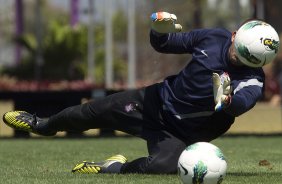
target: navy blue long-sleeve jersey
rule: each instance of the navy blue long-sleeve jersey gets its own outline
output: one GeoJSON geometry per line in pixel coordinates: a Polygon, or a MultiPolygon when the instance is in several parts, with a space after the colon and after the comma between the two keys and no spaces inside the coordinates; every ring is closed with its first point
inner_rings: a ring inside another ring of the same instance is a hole
{"type": "Polygon", "coordinates": [[[230,75],[232,90],[233,88],[231,104],[224,110],[227,114],[235,117],[240,115],[251,109],[263,95],[264,75],[262,68],[252,68],[245,66],[234,66],[229,60],[229,49],[232,43],[231,40],[232,33],[226,30],[217,28],[219,29],[199,29],[184,33],[172,33],[159,35],[151,31],[150,36],[151,44],[155,50],[162,53],[175,54],[192,54],[192,59],[182,71],[176,75],[167,77],[160,85],[159,92],[165,109],[169,110],[173,115],[179,119],[190,118],[201,116],[208,116],[214,113],[214,109],[215,105],[213,93],[212,73],[215,72],[221,75],[222,73],[226,72],[230,75]]]}

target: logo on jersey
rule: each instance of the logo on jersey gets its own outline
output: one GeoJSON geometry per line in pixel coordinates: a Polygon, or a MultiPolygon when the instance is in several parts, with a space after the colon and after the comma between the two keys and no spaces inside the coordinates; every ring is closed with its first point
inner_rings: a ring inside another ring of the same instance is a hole
{"type": "Polygon", "coordinates": [[[126,105],[125,104],[125,109],[124,110],[128,113],[132,112],[137,110],[138,106],[138,104],[136,103],[130,103],[126,105]]]}
{"type": "Polygon", "coordinates": [[[201,50],[201,53],[207,57],[208,57],[208,55],[205,50],[201,50]]]}

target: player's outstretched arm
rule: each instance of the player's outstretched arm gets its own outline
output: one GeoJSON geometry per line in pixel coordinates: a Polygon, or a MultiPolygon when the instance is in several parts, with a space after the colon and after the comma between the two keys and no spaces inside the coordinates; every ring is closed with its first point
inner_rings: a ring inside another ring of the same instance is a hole
{"type": "Polygon", "coordinates": [[[176,24],[177,18],[174,14],[172,14],[165,12],[156,12],[151,15],[151,23],[150,42],[153,48],[157,51],[161,53],[178,54],[191,54],[193,51],[194,45],[197,40],[197,38],[198,32],[194,31],[186,32],[179,32],[182,30],[182,26],[180,24],[176,24]]]}
{"type": "Polygon", "coordinates": [[[152,24],[151,25],[152,30],[153,30],[158,33],[170,33],[179,32],[182,30],[182,26],[180,24],[176,24],[177,19],[176,15],[168,13],[169,12],[156,12],[151,15],[152,24]]]}

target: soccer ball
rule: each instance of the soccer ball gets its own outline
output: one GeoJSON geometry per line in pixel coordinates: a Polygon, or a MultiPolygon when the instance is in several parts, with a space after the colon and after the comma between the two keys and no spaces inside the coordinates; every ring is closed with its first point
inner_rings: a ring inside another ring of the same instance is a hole
{"type": "Polygon", "coordinates": [[[222,182],[225,176],[227,168],[227,163],[223,154],[219,148],[214,145],[210,143],[204,142],[198,142],[187,147],[182,153],[179,158],[178,165],[178,173],[182,182],[185,184],[218,184],[222,182]]]}
{"type": "Polygon", "coordinates": [[[273,27],[267,23],[257,20],[253,20],[247,22],[240,27],[235,36],[234,44],[235,46],[235,51],[237,56],[242,63],[248,66],[253,67],[261,67],[269,63],[274,59],[278,52],[279,46],[279,37],[277,33],[273,27]]]}

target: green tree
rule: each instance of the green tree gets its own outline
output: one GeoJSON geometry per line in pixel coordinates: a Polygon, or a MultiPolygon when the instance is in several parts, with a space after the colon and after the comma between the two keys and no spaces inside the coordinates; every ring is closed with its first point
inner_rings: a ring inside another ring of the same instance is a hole
{"type": "MultiPolygon", "coordinates": [[[[49,25],[47,32],[49,34],[45,34],[42,40],[42,53],[44,62],[42,68],[41,75],[41,79],[48,80],[57,80],[68,79],[72,80],[77,79],[83,79],[84,75],[83,70],[83,64],[85,59],[87,42],[87,36],[86,32],[87,30],[85,26],[78,26],[73,29],[68,25],[57,21],[52,21],[49,25]]],[[[4,72],[22,79],[33,79],[34,75],[36,56],[36,50],[38,46],[34,34],[28,33],[14,39],[14,40],[25,48],[28,53],[23,59],[21,63],[17,66],[12,68],[8,68],[4,70],[4,72]]]]}
{"type": "MultiPolygon", "coordinates": [[[[79,25],[74,28],[72,28],[67,24],[60,21],[51,21],[42,40],[42,49],[44,62],[42,67],[41,76],[41,80],[78,80],[82,79],[86,76],[87,68],[86,59],[87,61],[87,27],[83,25],[79,25]]],[[[14,40],[22,46],[28,53],[22,60],[19,66],[4,69],[3,73],[17,77],[21,79],[30,80],[34,79],[36,67],[35,66],[37,44],[35,34],[30,33],[20,36],[14,40]]],[[[101,84],[104,80],[105,60],[104,39],[104,29],[102,25],[96,24],[94,33],[95,39],[95,73],[96,83],[101,84]]],[[[114,57],[114,64],[115,76],[121,80],[125,75],[126,66],[124,64],[124,60],[118,57],[114,57]]]]}

